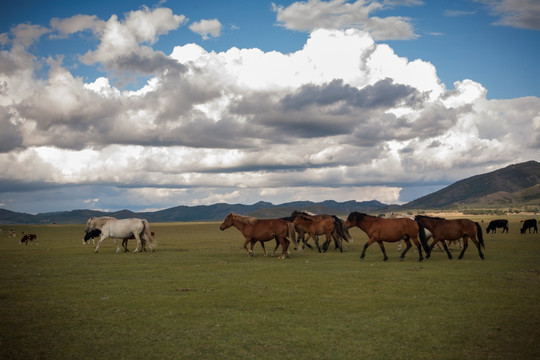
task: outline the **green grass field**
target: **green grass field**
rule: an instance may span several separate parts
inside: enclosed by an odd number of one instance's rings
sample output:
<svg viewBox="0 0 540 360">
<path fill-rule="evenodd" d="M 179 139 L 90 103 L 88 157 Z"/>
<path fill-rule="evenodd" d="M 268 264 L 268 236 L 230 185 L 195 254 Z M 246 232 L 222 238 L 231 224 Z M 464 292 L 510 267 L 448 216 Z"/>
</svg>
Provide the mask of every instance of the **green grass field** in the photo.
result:
<svg viewBox="0 0 540 360">
<path fill-rule="evenodd" d="M 400 263 L 396 244 L 385 243 L 390 260 L 383 263 L 381 251 L 376 244 L 370 247 L 363 262 L 358 259 L 367 236 L 357 228 L 350 230 L 355 242 L 344 245 L 344 253 L 332 250 L 323 254 L 307 249 L 302 253 L 293 250 L 290 258 L 264 257 L 259 244 L 254 258 L 248 258 L 242 247 L 243 237 L 234 227 L 221 233 L 218 223 L 151 224 L 159 244 L 155 253 L 116 253 L 112 239 L 106 240 L 96 255 L 92 245 L 82 246 L 83 225 L 55 226 L 16 226 L 14 230 L 38 233 L 39 245 L 18 245 L 18 239 L 7 238 L 7 225 L 0 234 L 0 359 L 399 359 L 539 359 L 540 352 L 540 234 L 519 234 L 519 216 L 510 217 L 510 234 L 484 234 L 486 260 L 480 260 L 476 248 L 471 243 L 462 261 L 456 259 L 460 250 L 453 248 L 454 260 L 448 260 L 444 252 L 435 250 L 430 259 L 420 263 L 412 249 Z M 467 217 L 477 221 L 484 218 L 484 229 L 489 218 Z"/>
</svg>

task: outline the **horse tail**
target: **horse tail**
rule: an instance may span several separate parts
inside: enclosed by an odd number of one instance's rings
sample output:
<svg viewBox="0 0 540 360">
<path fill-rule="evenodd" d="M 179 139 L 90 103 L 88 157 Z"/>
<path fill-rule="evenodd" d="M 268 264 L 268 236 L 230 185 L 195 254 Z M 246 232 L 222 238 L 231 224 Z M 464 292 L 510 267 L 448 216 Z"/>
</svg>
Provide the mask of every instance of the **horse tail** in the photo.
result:
<svg viewBox="0 0 540 360">
<path fill-rule="evenodd" d="M 346 241 L 348 242 L 352 242 L 352 238 L 348 231 L 348 230 L 344 225 L 342 219 L 334 215 L 331 216 L 334 220 L 335 229 L 337 230 L 338 235 Z"/>
<path fill-rule="evenodd" d="M 141 220 L 143 223 L 144 227 L 143 232 L 145 236 L 144 236 L 149 242 L 150 247 L 153 252 L 154 250 L 153 245 L 155 245 L 154 240 L 151 233 L 150 228 L 150 226 L 147 220 L 145 219 L 141 219 Z"/>
<path fill-rule="evenodd" d="M 290 236 L 293 243 L 293 244 L 297 250 L 301 251 L 303 250 L 301 246 L 298 245 L 296 238 L 296 231 L 294 225 L 290 222 L 286 221 L 288 232 L 288 236 Z"/>
<path fill-rule="evenodd" d="M 425 251 L 427 256 L 429 257 L 431 250 L 431 249 L 428 244 L 424 226 L 420 223 L 421 222 L 416 221 L 418 225 L 420 242 L 421 242 L 422 246 L 423 247 Z"/>
<path fill-rule="evenodd" d="M 478 240 L 482 247 L 485 248 L 485 246 L 483 238 L 483 232 L 481 227 L 479 223 L 477 222 L 475 222 L 475 223 L 477 230 L 477 234 Z"/>
</svg>

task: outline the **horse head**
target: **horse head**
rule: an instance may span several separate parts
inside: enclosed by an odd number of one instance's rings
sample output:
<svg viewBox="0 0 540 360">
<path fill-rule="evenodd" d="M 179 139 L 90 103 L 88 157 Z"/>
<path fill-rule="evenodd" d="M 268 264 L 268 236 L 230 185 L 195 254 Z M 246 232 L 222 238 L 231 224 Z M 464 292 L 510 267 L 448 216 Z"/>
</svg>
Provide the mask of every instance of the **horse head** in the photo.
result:
<svg viewBox="0 0 540 360">
<path fill-rule="evenodd" d="M 232 226 L 233 225 L 234 215 L 233 213 L 229 213 L 224 220 L 220 226 L 220 230 L 222 231 Z"/>
<path fill-rule="evenodd" d="M 350 213 L 344 225 L 347 229 L 348 228 L 355 226 L 359 226 L 357 225 L 362 222 L 364 218 L 367 214 L 354 211 Z"/>
</svg>

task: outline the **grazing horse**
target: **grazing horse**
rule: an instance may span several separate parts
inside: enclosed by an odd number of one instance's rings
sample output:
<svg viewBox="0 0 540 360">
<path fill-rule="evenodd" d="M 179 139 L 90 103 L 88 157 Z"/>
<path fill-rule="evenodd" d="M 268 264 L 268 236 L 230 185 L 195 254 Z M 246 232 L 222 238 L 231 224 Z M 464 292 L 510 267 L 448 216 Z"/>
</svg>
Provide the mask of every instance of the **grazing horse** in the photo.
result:
<svg viewBox="0 0 540 360">
<path fill-rule="evenodd" d="M 430 250 L 426 238 L 424 229 L 420 224 L 413 220 L 406 218 L 402 218 L 386 219 L 368 215 L 364 213 L 353 212 L 348 215 L 345 225 L 347 227 L 357 226 L 367 234 L 369 239 L 364 246 L 360 259 L 363 260 L 367 247 L 376 242 L 378 243 L 384 256 L 383 261 L 388 259 L 383 243 L 383 241 L 392 242 L 396 242 L 400 240 L 404 240 L 407 246 L 400 256 L 400 260 L 402 260 L 411 247 L 411 240 L 418 249 L 419 257 L 419 261 L 423 260 L 422 250 L 420 244 L 424 247 L 427 256 L 429 256 Z M 420 236 L 420 242 L 417 240 Z"/>
<path fill-rule="evenodd" d="M 535 219 L 528 219 L 523 222 L 523 225 L 521 229 L 520 230 L 521 234 L 524 234 L 527 229 L 529 230 L 529 233 L 531 233 L 531 228 L 533 229 L 533 233 L 538 233 L 537 222 L 537 220 Z"/>
<path fill-rule="evenodd" d="M 265 242 L 274 239 L 282 245 L 282 253 L 279 259 L 284 259 L 288 254 L 288 249 L 290 242 L 287 236 L 290 236 L 295 247 L 298 248 L 296 240 L 296 233 L 293 225 L 285 220 L 279 219 L 258 219 L 253 217 L 238 215 L 233 213 L 229 213 L 220 226 L 220 230 L 225 230 L 232 226 L 236 227 L 245 237 L 244 248 L 247 252 L 249 256 L 254 256 L 253 246 L 257 242 Z M 251 243 L 251 247 L 249 250 L 246 244 Z"/>
<path fill-rule="evenodd" d="M 134 252 L 138 252 L 141 247 L 141 239 L 148 241 L 151 250 L 154 251 L 153 245 L 153 239 L 151 235 L 149 223 L 144 219 L 133 218 L 120 220 L 112 217 L 91 217 L 87 222 L 85 230 L 86 234 L 84 244 L 89 239 L 88 235 L 92 230 L 99 229 L 101 232 L 101 237 L 96 247 L 95 252 L 98 252 L 100 245 L 105 239 L 110 237 L 113 238 L 118 252 L 121 252 L 117 239 L 128 239 L 133 236 L 137 241 L 137 246 Z"/>
<path fill-rule="evenodd" d="M 481 246 L 485 248 L 485 245 L 483 239 L 482 229 L 479 223 L 466 219 L 461 219 L 447 220 L 443 218 L 426 216 L 422 215 L 418 215 L 414 218 L 426 228 L 432 232 L 434 241 L 431 246 L 431 250 L 437 242 L 441 241 L 449 259 L 452 259 L 452 256 L 448 249 L 444 240 L 456 240 L 462 237 L 463 241 L 463 248 L 458 258 L 462 259 L 465 252 L 468 246 L 468 239 L 470 238 L 478 248 L 479 255 L 481 259 L 485 259 L 480 247 Z"/>
<path fill-rule="evenodd" d="M 23 236 L 20 241 L 20 244 L 25 243 L 26 246 L 30 240 L 30 242 L 36 241 L 35 242 L 35 244 L 38 245 L 38 239 L 36 234 L 24 234 L 24 232 L 23 231 Z"/>
<path fill-rule="evenodd" d="M 490 234 L 488 233 L 491 231 L 496 234 L 496 228 L 502 228 L 502 233 L 506 232 L 507 234 L 508 232 L 508 220 L 504 219 L 500 219 L 498 220 L 493 220 L 491 221 L 486 229 L 486 233 Z"/>
</svg>

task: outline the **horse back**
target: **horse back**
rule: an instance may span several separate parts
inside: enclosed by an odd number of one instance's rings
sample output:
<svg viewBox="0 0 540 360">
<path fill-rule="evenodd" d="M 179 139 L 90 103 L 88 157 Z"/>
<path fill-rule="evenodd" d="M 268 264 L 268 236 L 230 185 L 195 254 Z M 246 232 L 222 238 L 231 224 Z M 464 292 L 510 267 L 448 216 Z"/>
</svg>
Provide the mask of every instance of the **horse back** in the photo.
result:
<svg viewBox="0 0 540 360">
<path fill-rule="evenodd" d="M 406 235 L 410 237 L 416 237 L 419 231 L 418 224 L 413 220 L 406 218 L 389 218 L 391 219 L 375 218 L 371 226 L 369 226 L 366 232 L 370 238 L 373 236 L 378 237 L 382 240 L 389 241 L 397 241 L 403 239 Z"/>
<path fill-rule="evenodd" d="M 269 240 L 277 236 L 282 237 L 286 236 L 288 232 L 288 228 L 286 220 L 276 219 L 259 219 L 250 225 L 246 228 L 247 232 L 245 235 L 248 235 L 253 238 L 264 241 Z"/>
<path fill-rule="evenodd" d="M 466 235 L 473 238 L 476 238 L 477 231 L 476 224 L 472 221 L 468 219 L 453 219 L 451 220 L 444 220 L 437 224 L 433 230 L 434 236 L 439 239 L 452 240 L 456 240 Z"/>
<path fill-rule="evenodd" d="M 139 235 L 143 232 L 144 228 L 144 224 L 142 220 L 133 218 L 134 219 L 122 219 L 118 220 L 116 219 L 108 221 L 102 228 L 102 232 L 106 234 L 110 237 L 123 238 L 128 238 L 131 236 L 136 234 Z"/>
</svg>

